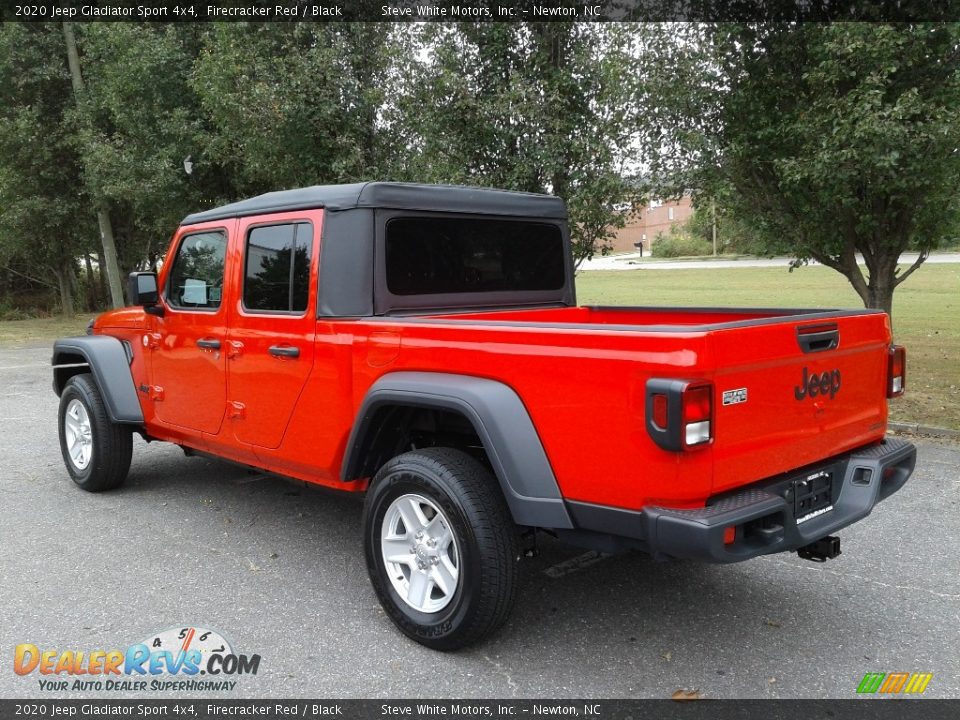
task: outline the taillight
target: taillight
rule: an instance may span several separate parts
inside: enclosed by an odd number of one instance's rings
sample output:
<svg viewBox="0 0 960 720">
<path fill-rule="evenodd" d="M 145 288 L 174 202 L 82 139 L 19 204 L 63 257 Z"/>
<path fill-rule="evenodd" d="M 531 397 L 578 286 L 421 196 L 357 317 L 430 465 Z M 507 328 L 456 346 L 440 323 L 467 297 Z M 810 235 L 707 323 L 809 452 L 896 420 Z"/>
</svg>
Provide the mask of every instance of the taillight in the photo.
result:
<svg viewBox="0 0 960 720">
<path fill-rule="evenodd" d="M 887 396 L 889 398 L 899 397 L 903 394 L 905 387 L 905 374 L 906 368 L 905 347 L 893 345 L 890 349 L 888 361 Z"/>
<path fill-rule="evenodd" d="M 712 437 L 712 385 L 702 384 L 685 388 L 682 394 L 684 446 L 690 447 L 708 443 Z"/>
<path fill-rule="evenodd" d="M 691 449 L 709 444 L 713 437 L 713 385 L 707 382 L 666 379 L 650 379 L 646 385 L 646 424 L 648 432 L 657 445 L 665 450 L 678 451 Z"/>
<path fill-rule="evenodd" d="M 661 429 L 666 429 L 668 426 L 668 421 L 669 417 L 667 396 L 663 394 L 657 394 L 653 396 L 653 410 L 652 414 L 654 423 Z"/>
</svg>

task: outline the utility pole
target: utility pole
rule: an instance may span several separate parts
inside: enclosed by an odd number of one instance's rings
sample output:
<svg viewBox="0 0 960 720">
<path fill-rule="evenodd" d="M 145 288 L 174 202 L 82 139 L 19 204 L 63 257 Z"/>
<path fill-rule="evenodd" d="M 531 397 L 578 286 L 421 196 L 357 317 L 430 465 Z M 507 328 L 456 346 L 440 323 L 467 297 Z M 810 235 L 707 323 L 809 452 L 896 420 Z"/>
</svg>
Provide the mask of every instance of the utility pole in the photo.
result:
<svg viewBox="0 0 960 720">
<path fill-rule="evenodd" d="M 106 268 L 101 267 L 101 272 L 106 271 L 110 293 L 112 307 L 117 308 L 124 306 L 124 300 L 118 260 L 111 219 L 105 204 L 101 202 L 97 208 L 97 216 Z M 70 22 L 63 22 L 63 32 L 66 45 L 68 62 L 75 98 L 81 94 L 84 88 L 75 36 Z"/>
</svg>

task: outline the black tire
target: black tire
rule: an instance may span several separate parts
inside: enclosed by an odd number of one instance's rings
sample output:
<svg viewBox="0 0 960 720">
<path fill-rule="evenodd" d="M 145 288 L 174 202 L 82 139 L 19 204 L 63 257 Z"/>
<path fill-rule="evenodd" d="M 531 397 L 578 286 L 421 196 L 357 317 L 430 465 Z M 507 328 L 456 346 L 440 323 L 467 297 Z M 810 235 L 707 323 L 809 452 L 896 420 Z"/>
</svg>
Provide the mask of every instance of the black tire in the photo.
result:
<svg viewBox="0 0 960 720">
<path fill-rule="evenodd" d="M 498 482 L 482 464 L 462 451 L 448 448 L 429 448 L 400 454 L 384 465 L 372 480 L 366 498 L 363 515 L 364 546 L 369 575 L 374 589 L 386 613 L 402 632 L 417 642 L 436 650 L 455 650 L 483 640 L 496 631 L 507 619 L 514 603 L 518 581 L 519 563 L 518 535 Z M 457 588 L 447 606 L 435 613 L 418 612 L 401 597 L 390 578 L 381 548 L 381 534 L 387 511 L 395 500 L 411 493 L 427 498 L 440 509 L 448 522 L 459 552 Z"/>
<path fill-rule="evenodd" d="M 61 394 L 58 417 L 58 431 L 62 455 L 69 474 L 78 486 L 89 492 L 98 492 L 118 488 L 127 477 L 132 457 L 132 433 L 128 428 L 111 421 L 100 392 L 91 374 L 86 373 L 73 376 L 68 380 Z M 71 456 L 65 429 L 67 412 L 73 402 L 79 402 L 86 412 L 90 427 L 89 458 L 85 463 L 75 461 Z"/>
</svg>

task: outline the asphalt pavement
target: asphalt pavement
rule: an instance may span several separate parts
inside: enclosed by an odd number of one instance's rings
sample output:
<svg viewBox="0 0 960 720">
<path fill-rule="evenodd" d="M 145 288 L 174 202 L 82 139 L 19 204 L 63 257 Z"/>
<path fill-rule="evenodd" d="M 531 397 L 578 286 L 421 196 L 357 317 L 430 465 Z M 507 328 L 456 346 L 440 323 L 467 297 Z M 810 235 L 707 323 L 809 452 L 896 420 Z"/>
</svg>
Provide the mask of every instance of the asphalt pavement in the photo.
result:
<svg viewBox="0 0 960 720">
<path fill-rule="evenodd" d="M 367 580 L 361 549 L 359 500 L 201 458 L 188 458 L 175 446 L 137 441 L 129 481 L 122 490 L 95 495 L 76 489 L 63 467 L 56 435 L 57 398 L 51 390 L 48 347 L 0 349 L 0 698 L 81 696 L 40 690 L 37 673 L 21 677 L 11 669 L 15 646 L 23 642 L 58 650 L 122 649 L 168 628 L 199 627 L 219 631 L 239 653 L 261 655 L 259 673 L 242 677 L 221 697 L 438 698 L 666 698 L 680 688 L 708 698 L 850 698 L 866 672 L 933 672 L 926 697 L 960 697 L 960 446 L 920 440 L 918 470 L 906 487 L 862 522 L 842 532 L 842 556 L 823 565 L 781 554 L 731 566 L 655 562 L 639 554 L 604 558 L 544 540 L 539 557 L 525 560 L 522 585 L 512 619 L 496 637 L 481 646 L 450 654 L 433 653 L 399 635 L 381 610 Z M 116 692 L 112 697 L 136 697 L 138 693 Z"/>
</svg>

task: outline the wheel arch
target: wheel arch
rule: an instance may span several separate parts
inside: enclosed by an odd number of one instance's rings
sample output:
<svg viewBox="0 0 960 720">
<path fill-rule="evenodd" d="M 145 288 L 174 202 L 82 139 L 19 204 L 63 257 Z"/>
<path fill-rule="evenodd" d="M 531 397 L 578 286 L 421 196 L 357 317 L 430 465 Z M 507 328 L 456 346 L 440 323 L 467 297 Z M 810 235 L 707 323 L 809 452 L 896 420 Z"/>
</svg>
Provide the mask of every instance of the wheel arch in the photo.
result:
<svg viewBox="0 0 960 720">
<path fill-rule="evenodd" d="M 57 339 L 54 344 L 52 360 L 53 370 L 53 388 L 57 395 L 61 395 L 66 384 L 73 375 L 90 372 L 98 387 L 111 420 L 116 423 L 143 425 L 143 415 L 130 370 L 130 355 L 121 340 L 108 336 L 97 335 Z"/>
<path fill-rule="evenodd" d="M 414 408 L 438 410 L 458 415 L 471 426 L 479 439 L 492 469 L 500 485 L 514 521 L 519 525 L 568 529 L 573 527 L 552 469 L 530 416 L 516 392 L 501 382 L 482 378 L 444 373 L 420 372 L 395 372 L 383 376 L 372 385 L 360 407 L 346 447 L 341 473 L 343 481 L 372 476 L 389 457 L 384 457 L 397 428 L 386 427 L 385 418 L 397 410 Z"/>
</svg>

